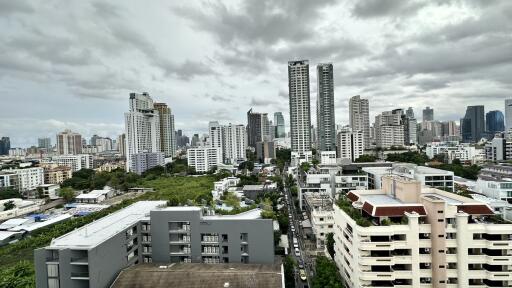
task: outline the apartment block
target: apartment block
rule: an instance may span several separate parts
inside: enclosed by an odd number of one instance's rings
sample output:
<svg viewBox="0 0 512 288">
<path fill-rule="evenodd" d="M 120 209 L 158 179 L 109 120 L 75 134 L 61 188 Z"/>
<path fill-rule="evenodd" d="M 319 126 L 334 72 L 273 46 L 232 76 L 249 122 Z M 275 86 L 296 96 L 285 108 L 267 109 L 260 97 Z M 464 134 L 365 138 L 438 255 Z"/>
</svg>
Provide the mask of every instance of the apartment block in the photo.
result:
<svg viewBox="0 0 512 288">
<path fill-rule="evenodd" d="M 437 155 L 443 154 L 446 158 L 450 164 L 454 159 L 458 159 L 461 161 L 469 161 L 472 163 L 476 163 L 482 161 L 484 157 L 484 152 L 482 149 L 478 149 L 474 146 L 472 146 L 468 143 L 460 143 L 457 141 L 452 142 L 434 142 L 427 144 L 426 151 L 427 157 L 432 158 Z"/>
<path fill-rule="evenodd" d="M 383 176 L 391 174 L 417 180 L 423 185 L 446 190 L 453 191 L 454 184 L 453 183 L 454 172 L 407 163 L 393 163 L 391 167 L 364 167 L 363 171 L 367 173 L 368 177 L 368 189 L 379 189 L 383 186 L 381 180 Z"/>
<path fill-rule="evenodd" d="M 63 155 L 74 154 L 78 154 L 82 153 L 82 137 L 81 135 L 70 130 L 66 130 L 57 134 L 56 140 L 57 138 L 57 150 L 58 154 Z"/>
<path fill-rule="evenodd" d="M 141 152 L 143 153 L 132 154 L 130 158 L 131 158 L 131 164 L 130 171 L 139 175 L 143 173 L 148 170 L 157 166 L 165 166 L 165 156 L 164 152 Z"/>
<path fill-rule="evenodd" d="M 93 169 L 94 167 L 93 156 L 89 154 L 80 154 L 78 155 L 63 155 L 53 156 L 50 158 L 44 159 L 40 162 L 45 163 L 51 163 L 56 164 L 59 166 L 66 166 L 71 168 L 72 172 L 78 171 L 82 169 Z"/>
<path fill-rule="evenodd" d="M 274 262 L 273 231 L 272 219 L 260 219 L 261 210 L 257 209 L 236 215 L 224 216 L 206 216 L 200 207 L 166 207 L 165 201 L 140 201 L 125 208 L 53 240 L 49 246 L 35 250 L 36 287 L 41 288 L 64 287 L 68 288 L 81 287 L 101 288 L 110 286 L 122 269 L 140 263 L 248 263 L 269 264 Z"/>
<path fill-rule="evenodd" d="M 350 159 L 351 162 L 353 162 L 363 154 L 365 145 L 364 140 L 364 134 L 362 130 L 353 131 L 351 128 L 342 128 L 337 135 L 337 150 L 338 158 L 346 159 Z"/>
<path fill-rule="evenodd" d="M 502 200 L 512 203 L 512 166 L 503 164 L 501 165 L 488 165 L 482 168 L 478 177 L 476 184 L 476 192 L 480 193 L 490 198 Z"/>
<path fill-rule="evenodd" d="M 0 176 L 3 180 L 5 186 L 18 187 L 19 192 L 34 190 L 40 185 L 44 184 L 44 172 L 43 168 L 37 167 L 30 167 L 32 168 L 15 169 L 11 169 L 0 171 L 4 176 Z M 13 174 L 17 175 L 14 177 L 9 175 Z"/>
<path fill-rule="evenodd" d="M 197 148 L 193 148 L 187 149 L 187 156 L 188 166 L 193 167 L 196 172 L 206 172 L 215 167 L 218 167 L 218 165 L 222 164 L 222 153 L 219 148 L 209 147 L 199 147 Z"/>
<path fill-rule="evenodd" d="M 382 177 L 382 189 L 374 190 L 356 190 L 341 198 L 334 207 L 334 215 L 335 261 L 347 287 L 394 287 L 409 288 L 501 287 L 509 287 L 512 283 L 512 272 L 509 268 L 512 262 L 512 224 L 504 224 L 503 220 L 497 219 L 489 205 L 475 200 L 433 188 L 422 187 L 420 181 L 395 175 L 388 175 Z"/>
<path fill-rule="evenodd" d="M 327 233 L 328 234 L 333 232 L 334 220 L 333 201 L 330 194 L 313 193 L 309 192 L 304 195 L 305 203 L 305 209 L 308 216 L 310 220 L 313 233 L 315 236 L 317 249 L 321 250 L 325 249 Z"/>
</svg>

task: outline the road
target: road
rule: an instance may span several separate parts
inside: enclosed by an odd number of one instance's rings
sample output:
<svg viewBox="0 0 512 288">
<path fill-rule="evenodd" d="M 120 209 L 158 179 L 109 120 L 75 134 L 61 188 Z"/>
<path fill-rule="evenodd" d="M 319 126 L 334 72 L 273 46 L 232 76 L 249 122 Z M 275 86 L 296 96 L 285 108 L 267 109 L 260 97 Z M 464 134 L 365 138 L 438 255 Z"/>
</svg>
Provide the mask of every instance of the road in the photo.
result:
<svg viewBox="0 0 512 288">
<path fill-rule="evenodd" d="M 284 191 L 285 195 L 287 195 L 287 200 L 288 210 L 292 215 L 292 221 L 290 221 L 289 229 L 288 234 L 290 246 L 290 252 L 296 259 L 298 263 L 304 263 L 307 276 L 307 281 L 302 281 L 299 276 L 299 272 L 297 269 L 295 274 L 296 278 L 296 287 L 302 288 L 307 287 L 311 287 L 310 282 L 313 272 L 310 265 L 311 261 L 306 252 L 304 241 L 302 228 L 300 224 L 302 218 L 300 213 L 296 209 L 294 205 L 294 199 L 290 193 L 289 189 L 285 188 Z M 296 237 L 299 245 L 300 255 L 299 257 L 295 256 L 293 245 L 293 237 Z M 295 228 L 295 232 L 292 232 L 291 230 L 292 224 Z"/>
</svg>

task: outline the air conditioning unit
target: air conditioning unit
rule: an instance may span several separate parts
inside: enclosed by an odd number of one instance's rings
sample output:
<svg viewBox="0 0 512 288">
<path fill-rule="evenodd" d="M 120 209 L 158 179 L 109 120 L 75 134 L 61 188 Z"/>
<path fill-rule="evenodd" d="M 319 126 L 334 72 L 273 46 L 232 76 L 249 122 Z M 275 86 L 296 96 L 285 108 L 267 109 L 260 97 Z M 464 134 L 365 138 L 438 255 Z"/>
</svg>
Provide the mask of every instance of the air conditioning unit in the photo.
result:
<svg viewBox="0 0 512 288">
<path fill-rule="evenodd" d="M 430 268 L 431 264 L 432 263 L 425 263 L 425 267 Z"/>
<path fill-rule="evenodd" d="M 425 251 L 428 253 L 430 253 L 430 248 L 425 248 Z"/>
</svg>

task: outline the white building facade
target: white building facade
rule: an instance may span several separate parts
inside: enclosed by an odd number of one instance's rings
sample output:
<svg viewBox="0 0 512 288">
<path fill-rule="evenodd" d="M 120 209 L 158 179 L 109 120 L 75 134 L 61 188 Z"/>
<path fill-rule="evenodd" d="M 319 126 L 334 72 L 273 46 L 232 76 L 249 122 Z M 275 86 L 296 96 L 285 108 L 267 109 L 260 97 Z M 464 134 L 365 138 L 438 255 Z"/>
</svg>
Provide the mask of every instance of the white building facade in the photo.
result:
<svg viewBox="0 0 512 288">
<path fill-rule="evenodd" d="M 350 128 L 343 128 L 338 132 L 337 139 L 337 149 L 338 158 L 349 159 L 353 162 L 362 155 L 363 155 L 365 146 L 364 141 L 364 132 L 360 130 L 354 131 Z"/>
<path fill-rule="evenodd" d="M 210 147 L 199 147 L 197 148 L 191 148 L 187 150 L 187 156 L 188 166 L 194 168 L 196 172 L 207 172 L 221 164 L 222 164 L 222 154 L 220 148 Z"/>
</svg>

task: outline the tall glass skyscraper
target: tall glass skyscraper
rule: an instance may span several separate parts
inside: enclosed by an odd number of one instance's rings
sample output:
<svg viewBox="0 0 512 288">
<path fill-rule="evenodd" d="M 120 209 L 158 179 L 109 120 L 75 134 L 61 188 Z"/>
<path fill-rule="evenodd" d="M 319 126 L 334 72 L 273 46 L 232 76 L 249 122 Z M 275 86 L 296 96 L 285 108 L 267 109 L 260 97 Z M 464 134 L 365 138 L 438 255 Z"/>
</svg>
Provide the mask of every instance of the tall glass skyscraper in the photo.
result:
<svg viewBox="0 0 512 288">
<path fill-rule="evenodd" d="M 504 123 L 504 116 L 502 112 L 498 110 L 493 110 L 495 111 L 489 111 L 486 115 L 486 131 L 490 133 L 492 133 L 501 132 L 505 130 Z"/>
<path fill-rule="evenodd" d="M 484 110 L 484 105 L 478 105 L 476 106 L 468 106 L 466 112 L 465 117 L 461 121 L 461 128 L 462 140 L 465 142 L 478 142 L 482 137 L 485 129 Z"/>
<path fill-rule="evenodd" d="M 275 112 L 274 115 L 275 134 L 275 138 L 285 138 L 286 136 L 285 126 L 285 122 L 282 112 Z"/>
<path fill-rule="evenodd" d="M 327 64 L 318 64 L 317 68 L 317 133 L 318 149 L 321 151 L 336 151 L 335 122 L 334 99 L 333 66 L 330 62 Z"/>
</svg>

